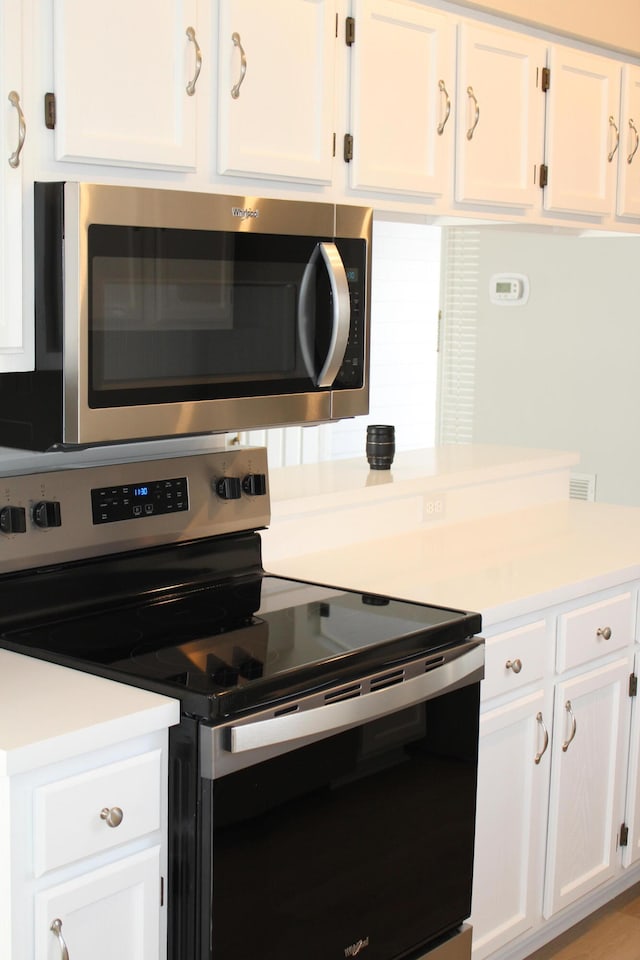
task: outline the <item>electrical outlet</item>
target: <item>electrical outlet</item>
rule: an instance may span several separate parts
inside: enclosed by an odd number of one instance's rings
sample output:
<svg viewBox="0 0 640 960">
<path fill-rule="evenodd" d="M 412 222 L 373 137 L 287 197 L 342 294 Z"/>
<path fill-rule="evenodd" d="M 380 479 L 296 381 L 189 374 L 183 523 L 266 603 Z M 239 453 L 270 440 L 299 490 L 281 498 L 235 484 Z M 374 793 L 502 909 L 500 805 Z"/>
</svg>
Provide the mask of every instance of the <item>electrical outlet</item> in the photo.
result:
<svg viewBox="0 0 640 960">
<path fill-rule="evenodd" d="M 444 497 L 440 495 L 425 497 L 423 511 L 424 520 L 434 520 L 442 518 L 445 512 Z"/>
</svg>

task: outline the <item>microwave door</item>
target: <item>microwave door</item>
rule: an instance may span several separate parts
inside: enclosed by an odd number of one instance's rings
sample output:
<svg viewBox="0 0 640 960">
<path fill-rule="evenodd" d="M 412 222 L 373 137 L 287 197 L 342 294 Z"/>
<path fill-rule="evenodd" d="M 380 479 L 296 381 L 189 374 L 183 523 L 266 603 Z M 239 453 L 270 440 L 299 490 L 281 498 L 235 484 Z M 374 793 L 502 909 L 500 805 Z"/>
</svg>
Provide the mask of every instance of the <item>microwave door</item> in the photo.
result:
<svg viewBox="0 0 640 960">
<path fill-rule="evenodd" d="M 298 316 L 298 329 L 301 352 L 307 372 L 316 387 L 331 387 L 343 362 L 349 336 L 351 319 L 349 286 L 343 261 L 335 244 L 330 242 L 318 242 L 305 268 L 300 286 Z M 319 364 L 316 358 L 316 325 L 314 313 L 316 305 L 316 271 L 320 268 L 326 269 L 331 291 L 331 330 L 327 352 L 318 371 Z"/>
</svg>

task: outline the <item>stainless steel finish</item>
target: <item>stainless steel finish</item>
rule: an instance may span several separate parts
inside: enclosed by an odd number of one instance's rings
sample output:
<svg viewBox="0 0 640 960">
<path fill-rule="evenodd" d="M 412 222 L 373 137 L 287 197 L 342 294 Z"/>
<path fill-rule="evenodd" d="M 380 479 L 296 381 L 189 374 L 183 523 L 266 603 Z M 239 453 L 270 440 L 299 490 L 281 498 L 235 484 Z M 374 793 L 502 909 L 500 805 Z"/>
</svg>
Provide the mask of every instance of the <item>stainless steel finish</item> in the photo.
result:
<svg viewBox="0 0 640 960">
<path fill-rule="evenodd" d="M 603 628 L 602 627 L 597 629 L 596 634 L 598 637 L 602 637 L 604 640 L 608 640 L 612 637 L 612 632 L 611 627 L 607 626 Z"/>
<path fill-rule="evenodd" d="M 190 42 L 194 43 L 195 53 L 195 68 L 193 78 L 186 84 L 186 91 L 189 96 L 193 96 L 196 91 L 196 86 L 202 67 L 202 56 L 201 49 L 197 41 L 195 29 L 193 27 L 189 26 L 186 31 L 186 35 Z"/>
<path fill-rule="evenodd" d="M 572 709 L 572 705 L 570 700 L 565 701 L 565 709 L 571 719 L 571 729 L 570 734 L 567 740 L 562 743 L 562 751 L 565 752 L 568 750 L 569 746 L 575 737 L 577 729 L 576 719 Z"/>
<path fill-rule="evenodd" d="M 213 727 L 201 727 L 200 736 L 201 776 L 213 779 L 298 748 L 321 738 L 412 706 L 480 680 L 484 673 L 484 646 L 480 643 L 472 643 L 462 652 L 458 649 L 402 665 L 397 671 L 385 670 L 330 690 L 307 695 L 279 710 L 275 708 L 260 712 L 244 720 Z"/>
<path fill-rule="evenodd" d="M 368 242 L 368 275 L 367 306 L 370 302 L 370 247 L 373 211 L 366 208 L 300 201 L 289 201 L 144 188 L 67 182 L 64 187 L 65 201 L 64 279 L 66 293 L 64 307 L 64 444 L 106 443 L 154 437 L 223 432 L 280 425 L 321 422 L 368 413 L 368 356 L 369 346 L 368 309 L 365 327 L 365 383 L 360 389 L 252 398 L 149 404 L 135 408 L 135 417 L 129 407 L 98 409 L 88 407 L 88 226 L 93 223 L 210 230 L 365 238 Z M 259 216 L 239 217 L 233 211 L 258 210 Z"/>
<path fill-rule="evenodd" d="M 246 74 L 247 66 L 247 62 L 245 53 L 239 33 L 235 32 L 232 35 L 232 41 L 235 47 L 239 48 L 240 56 L 240 75 L 238 81 L 231 87 L 231 95 L 233 99 L 238 99 L 240 95 L 240 90 Z"/>
<path fill-rule="evenodd" d="M 61 960 L 69 960 L 69 954 L 67 946 L 62 933 L 62 922 L 58 917 L 51 922 L 50 929 L 54 934 L 58 940 L 58 942 L 60 949 L 60 956 Z"/>
<path fill-rule="evenodd" d="M 105 464 L 2 478 L 3 502 L 24 508 L 28 518 L 26 532 L 21 534 L 0 534 L 0 573 L 104 555 L 134 549 L 265 527 L 270 521 L 266 448 L 235 446 L 232 450 L 224 449 L 189 456 L 158 458 L 134 463 Z M 187 476 L 189 511 L 94 525 L 91 512 L 90 489 L 174 478 Z M 267 479 L 267 495 L 254 497 L 244 494 L 237 501 L 223 501 L 210 489 L 218 478 L 225 476 L 241 478 L 252 474 L 264 474 Z M 32 518 L 32 505 L 42 500 L 57 501 L 60 505 L 61 527 L 39 528 Z"/>
<path fill-rule="evenodd" d="M 627 157 L 627 163 L 631 164 L 640 144 L 640 138 L 637 129 L 632 118 L 628 121 L 630 130 L 634 133 L 635 142 L 631 151 Z"/>
<path fill-rule="evenodd" d="M 107 825 L 112 828 L 117 828 L 121 823 L 123 819 L 123 812 L 121 808 L 117 806 L 110 808 L 106 807 L 101 810 L 100 815 L 100 819 L 106 822 Z"/>
<path fill-rule="evenodd" d="M 505 669 L 510 669 L 516 674 L 520 673 L 522 669 L 522 662 L 518 657 L 514 660 L 507 660 L 505 664 Z"/>
<path fill-rule="evenodd" d="M 16 149 L 9 157 L 9 165 L 13 168 L 17 168 L 20 163 L 20 155 L 24 146 L 26 135 L 26 123 L 25 116 L 21 107 L 19 94 L 14 89 L 9 93 L 8 98 L 12 105 L 17 110 L 18 116 L 19 126 L 18 143 Z"/>
<path fill-rule="evenodd" d="M 344 266 L 338 250 L 334 243 L 320 242 L 316 246 L 304 272 L 300 290 L 299 305 L 299 333 L 301 348 L 307 372 L 317 387 L 329 387 L 333 384 L 344 358 L 350 327 L 350 294 Z M 309 332 L 312 326 L 308 298 L 313 287 L 313 280 L 319 259 L 323 260 L 328 274 L 332 293 L 333 309 L 332 333 L 328 352 L 321 370 L 318 374 L 315 369 L 314 351 Z"/>
<path fill-rule="evenodd" d="M 445 115 L 437 127 L 437 134 L 442 135 L 450 115 L 451 109 L 451 102 L 444 80 L 440 79 L 438 86 L 440 92 L 444 95 L 445 101 Z"/>
<path fill-rule="evenodd" d="M 611 114 L 608 121 L 610 128 L 613 128 L 615 136 L 615 141 L 614 145 L 608 155 L 608 162 L 612 162 L 619 145 L 619 131 L 614 118 Z"/>
<path fill-rule="evenodd" d="M 479 121 L 480 113 L 479 105 L 477 99 L 471 86 L 467 86 L 467 95 L 470 101 L 472 101 L 474 106 L 474 119 L 472 124 L 468 129 L 466 133 L 466 138 L 470 141 L 473 137 L 474 133 Z"/>
<path fill-rule="evenodd" d="M 542 750 L 536 753 L 534 760 L 535 765 L 539 764 L 549 745 L 549 737 L 547 729 L 544 723 L 542 712 L 538 712 L 536 716 L 536 720 L 541 727 L 543 732 L 543 745 Z"/>
</svg>

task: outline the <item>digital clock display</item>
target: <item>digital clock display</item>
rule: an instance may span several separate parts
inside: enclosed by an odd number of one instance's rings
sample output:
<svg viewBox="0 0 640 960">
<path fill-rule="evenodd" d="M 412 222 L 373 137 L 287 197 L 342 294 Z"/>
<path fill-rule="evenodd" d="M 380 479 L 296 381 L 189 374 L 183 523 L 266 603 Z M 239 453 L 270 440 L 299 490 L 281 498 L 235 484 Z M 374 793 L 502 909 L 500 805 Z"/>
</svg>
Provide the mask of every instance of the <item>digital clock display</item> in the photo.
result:
<svg viewBox="0 0 640 960">
<path fill-rule="evenodd" d="M 144 485 L 145 486 L 137 486 L 133 488 L 133 493 L 135 497 L 144 497 L 148 496 L 149 490 L 148 486 Z"/>
</svg>

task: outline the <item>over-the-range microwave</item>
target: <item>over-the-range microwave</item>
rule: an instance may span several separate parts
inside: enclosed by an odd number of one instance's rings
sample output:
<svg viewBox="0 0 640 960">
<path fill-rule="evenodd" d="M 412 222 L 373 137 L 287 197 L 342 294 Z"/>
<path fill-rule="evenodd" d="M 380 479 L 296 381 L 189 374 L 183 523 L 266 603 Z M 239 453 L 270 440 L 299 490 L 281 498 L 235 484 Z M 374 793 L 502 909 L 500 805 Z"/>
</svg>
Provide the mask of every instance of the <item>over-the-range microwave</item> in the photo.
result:
<svg viewBox="0 0 640 960">
<path fill-rule="evenodd" d="M 70 182 L 35 183 L 35 277 L 36 371 L 0 376 L 0 444 L 39 451 L 67 445 L 82 445 L 327 421 L 367 413 L 372 212 L 353 206 Z"/>
</svg>

